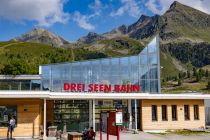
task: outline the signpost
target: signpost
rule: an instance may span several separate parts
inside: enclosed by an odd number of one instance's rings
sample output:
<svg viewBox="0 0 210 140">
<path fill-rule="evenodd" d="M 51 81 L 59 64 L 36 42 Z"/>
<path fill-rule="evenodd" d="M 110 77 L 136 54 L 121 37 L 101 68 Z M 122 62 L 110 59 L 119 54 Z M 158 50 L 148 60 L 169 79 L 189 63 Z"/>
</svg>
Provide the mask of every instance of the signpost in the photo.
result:
<svg viewBox="0 0 210 140">
<path fill-rule="evenodd" d="M 104 112 L 102 113 L 101 111 L 100 116 L 100 140 L 102 140 L 102 131 L 106 132 L 107 134 L 107 140 L 109 140 L 109 134 L 117 136 L 117 140 L 120 140 L 120 127 L 123 123 L 123 119 L 122 110 L 117 110 L 115 111 L 111 111 L 107 112 L 107 114 L 106 116 Z M 106 128 L 108 129 L 104 130 L 103 131 L 103 126 L 105 126 L 105 121 L 106 123 Z M 107 117 L 104 117 L 105 116 Z"/>
</svg>

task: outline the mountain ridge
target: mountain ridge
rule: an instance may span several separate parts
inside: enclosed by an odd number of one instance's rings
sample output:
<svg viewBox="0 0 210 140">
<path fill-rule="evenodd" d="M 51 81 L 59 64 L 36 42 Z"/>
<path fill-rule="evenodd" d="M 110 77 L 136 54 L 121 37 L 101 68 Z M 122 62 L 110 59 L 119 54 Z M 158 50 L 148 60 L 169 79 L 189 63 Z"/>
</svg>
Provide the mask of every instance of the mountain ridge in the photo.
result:
<svg viewBox="0 0 210 140">
<path fill-rule="evenodd" d="M 25 33 L 20 36 L 13 39 L 11 40 L 15 41 L 26 42 L 31 42 L 47 44 L 51 45 L 55 47 L 59 47 L 65 45 L 65 44 L 69 44 L 70 43 L 61 37 L 53 33 L 48 31 L 48 30 L 41 28 L 35 28 L 30 31 Z"/>
</svg>

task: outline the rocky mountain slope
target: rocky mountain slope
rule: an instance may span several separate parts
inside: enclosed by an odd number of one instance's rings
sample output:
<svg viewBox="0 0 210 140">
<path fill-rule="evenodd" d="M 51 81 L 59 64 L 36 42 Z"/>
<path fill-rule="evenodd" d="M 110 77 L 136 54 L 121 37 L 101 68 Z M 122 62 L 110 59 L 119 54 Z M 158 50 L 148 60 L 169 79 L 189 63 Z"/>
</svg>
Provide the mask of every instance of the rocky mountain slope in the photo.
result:
<svg viewBox="0 0 210 140">
<path fill-rule="evenodd" d="M 59 47 L 63 45 L 68 44 L 69 42 L 65 40 L 61 37 L 52 33 L 47 30 L 40 28 L 34 28 L 33 30 L 24 34 L 19 37 L 14 38 L 13 41 L 26 42 L 31 42 L 47 44 L 51 45 L 55 47 Z"/>
<path fill-rule="evenodd" d="M 145 15 L 142 15 L 137 22 L 128 26 L 124 25 L 121 26 L 109 32 L 105 33 L 101 35 L 93 36 L 92 37 L 90 41 L 88 41 L 88 37 L 86 37 L 86 42 L 93 42 L 95 36 L 95 40 L 103 40 L 104 38 L 108 39 L 117 37 L 122 36 L 126 36 L 140 40 L 144 41 L 153 36 L 159 33 L 162 43 L 176 41 L 182 41 L 180 42 L 186 41 L 194 43 L 206 42 L 210 42 L 210 15 L 209 15 L 191 7 L 182 4 L 176 1 L 170 6 L 170 7 L 164 14 L 160 16 L 156 15 L 150 17 Z M 100 38 L 97 36 L 101 36 Z"/>
</svg>

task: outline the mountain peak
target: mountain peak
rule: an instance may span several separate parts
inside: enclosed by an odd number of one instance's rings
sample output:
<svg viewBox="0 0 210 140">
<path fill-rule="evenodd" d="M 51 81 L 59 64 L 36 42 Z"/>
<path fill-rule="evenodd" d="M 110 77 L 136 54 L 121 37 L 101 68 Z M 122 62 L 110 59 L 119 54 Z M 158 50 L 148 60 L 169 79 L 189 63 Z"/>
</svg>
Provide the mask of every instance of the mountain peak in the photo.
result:
<svg viewBox="0 0 210 140">
<path fill-rule="evenodd" d="M 182 4 L 177 1 L 175 1 L 170 5 L 170 9 L 176 8 L 177 6 L 182 5 Z"/>
<path fill-rule="evenodd" d="M 77 43 L 80 44 L 89 44 L 96 41 L 103 39 L 105 38 L 103 36 L 98 34 L 94 32 L 89 32 L 87 35 L 87 36 L 82 37 L 77 40 Z"/>
<path fill-rule="evenodd" d="M 19 37 L 17 37 L 13 40 L 25 42 L 32 42 L 48 44 L 54 46 L 58 46 L 58 47 L 63 45 L 66 44 L 70 43 L 59 36 L 43 28 L 37 27 L 35 27 L 35 28 L 28 32 L 24 34 Z"/>
</svg>

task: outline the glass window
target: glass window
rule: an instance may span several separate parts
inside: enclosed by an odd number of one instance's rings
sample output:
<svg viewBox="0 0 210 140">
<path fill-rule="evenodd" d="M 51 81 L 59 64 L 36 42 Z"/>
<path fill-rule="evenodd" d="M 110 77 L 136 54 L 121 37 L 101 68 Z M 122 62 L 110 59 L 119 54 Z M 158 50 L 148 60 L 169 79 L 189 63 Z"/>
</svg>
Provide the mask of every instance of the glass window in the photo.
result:
<svg viewBox="0 0 210 140">
<path fill-rule="evenodd" d="M 101 69 L 100 65 L 100 61 L 98 60 L 93 61 L 91 62 L 92 66 L 91 65 L 92 69 L 92 83 L 100 83 L 100 79 L 99 81 L 100 77 L 100 67 Z"/>
<path fill-rule="evenodd" d="M 162 105 L 162 119 L 163 121 L 167 121 L 167 106 L 166 105 Z"/>
<path fill-rule="evenodd" d="M 177 105 L 173 105 L 171 106 L 172 116 L 172 121 L 176 121 L 177 119 Z"/>
<path fill-rule="evenodd" d="M 30 88 L 30 80 L 22 80 L 24 81 L 20 81 L 21 85 L 21 90 L 30 90 L 31 86 Z"/>
<path fill-rule="evenodd" d="M 110 59 L 104 59 L 102 61 L 101 59 L 102 68 L 101 69 L 102 73 L 101 71 L 102 78 L 101 76 L 102 80 L 101 78 L 101 83 L 106 84 L 110 84 L 110 72 L 111 68 L 110 63 Z"/>
<path fill-rule="evenodd" d="M 158 61 L 157 58 L 157 54 L 155 53 L 153 54 L 149 54 L 149 65 L 157 65 Z"/>
<path fill-rule="evenodd" d="M 146 65 L 140 65 L 140 79 L 149 79 L 149 73 L 148 66 Z"/>
<path fill-rule="evenodd" d="M 80 74 L 81 70 L 80 62 L 76 62 L 78 63 L 72 63 L 72 67 L 71 65 L 72 70 L 71 73 L 72 71 L 71 75 L 72 83 L 80 83 L 81 81 L 80 80 L 81 72 Z"/>
<path fill-rule="evenodd" d="M 147 80 L 148 82 L 149 85 L 150 83 L 150 93 L 157 93 L 158 91 L 158 80 Z M 149 87 L 148 86 L 148 88 L 149 88 Z"/>
<path fill-rule="evenodd" d="M 157 121 L 157 105 L 152 105 L 152 121 Z"/>
<path fill-rule="evenodd" d="M 124 84 L 129 83 L 130 83 L 130 70 L 129 61 L 129 57 L 123 57 L 121 58 L 120 59 L 120 76 L 122 83 L 126 83 Z"/>
<path fill-rule="evenodd" d="M 40 90 L 41 88 L 41 81 L 39 80 L 31 80 L 31 90 Z"/>
<path fill-rule="evenodd" d="M 87 100 L 55 100 L 54 103 L 54 121 L 55 125 L 57 125 L 59 130 L 63 130 L 65 124 L 66 126 L 67 131 L 81 131 L 89 126 L 89 115 L 86 114 L 89 114 L 89 101 Z"/>
<path fill-rule="evenodd" d="M 150 80 L 141 80 L 140 84 L 141 88 L 141 92 L 148 92 L 149 94 L 150 90 Z"/>
<path fill-rule="evenodd" d="M 148 55 L 140 55 L 140 65 L 147 65 L 148 63 Z"/>
<path fill-rule="evenodd" d="M 194 105 L 194 120 L 199 120 L 199 106 L 198 105 Z"/>
<path fill-rule="evenodd" d="M 7 127 L 8 125 L 8 121 L 9 121 L 11 117 L 15 117 L 14 118 L 16 121 L 16 125 L 17 123 L 17 106 L 0 106 L 0 127 Z"/>
<path fill-rule="evenodd" d="M 148 45 L 148 51 L 149 53 L 153 53 L 157 51 L 157 38 L 155 37 Z"/>
<path fill-rule="evenodd" d="M 148 52 L 148 47 L 146 47 L 139 53 L 142 54 L 147 54 Z"/>
<path fill-rule="evenodd" d="M 151 66 L 149 72 L 150 70 L 150 79 L 158 79 L 158 75 L 157 66 Z"/>
<path fill-rule="evenodd" d="M 184 116 L 185 120 L 190 120 L 190 114 L 189 105 L 184 105 Z"/>
</svg>

